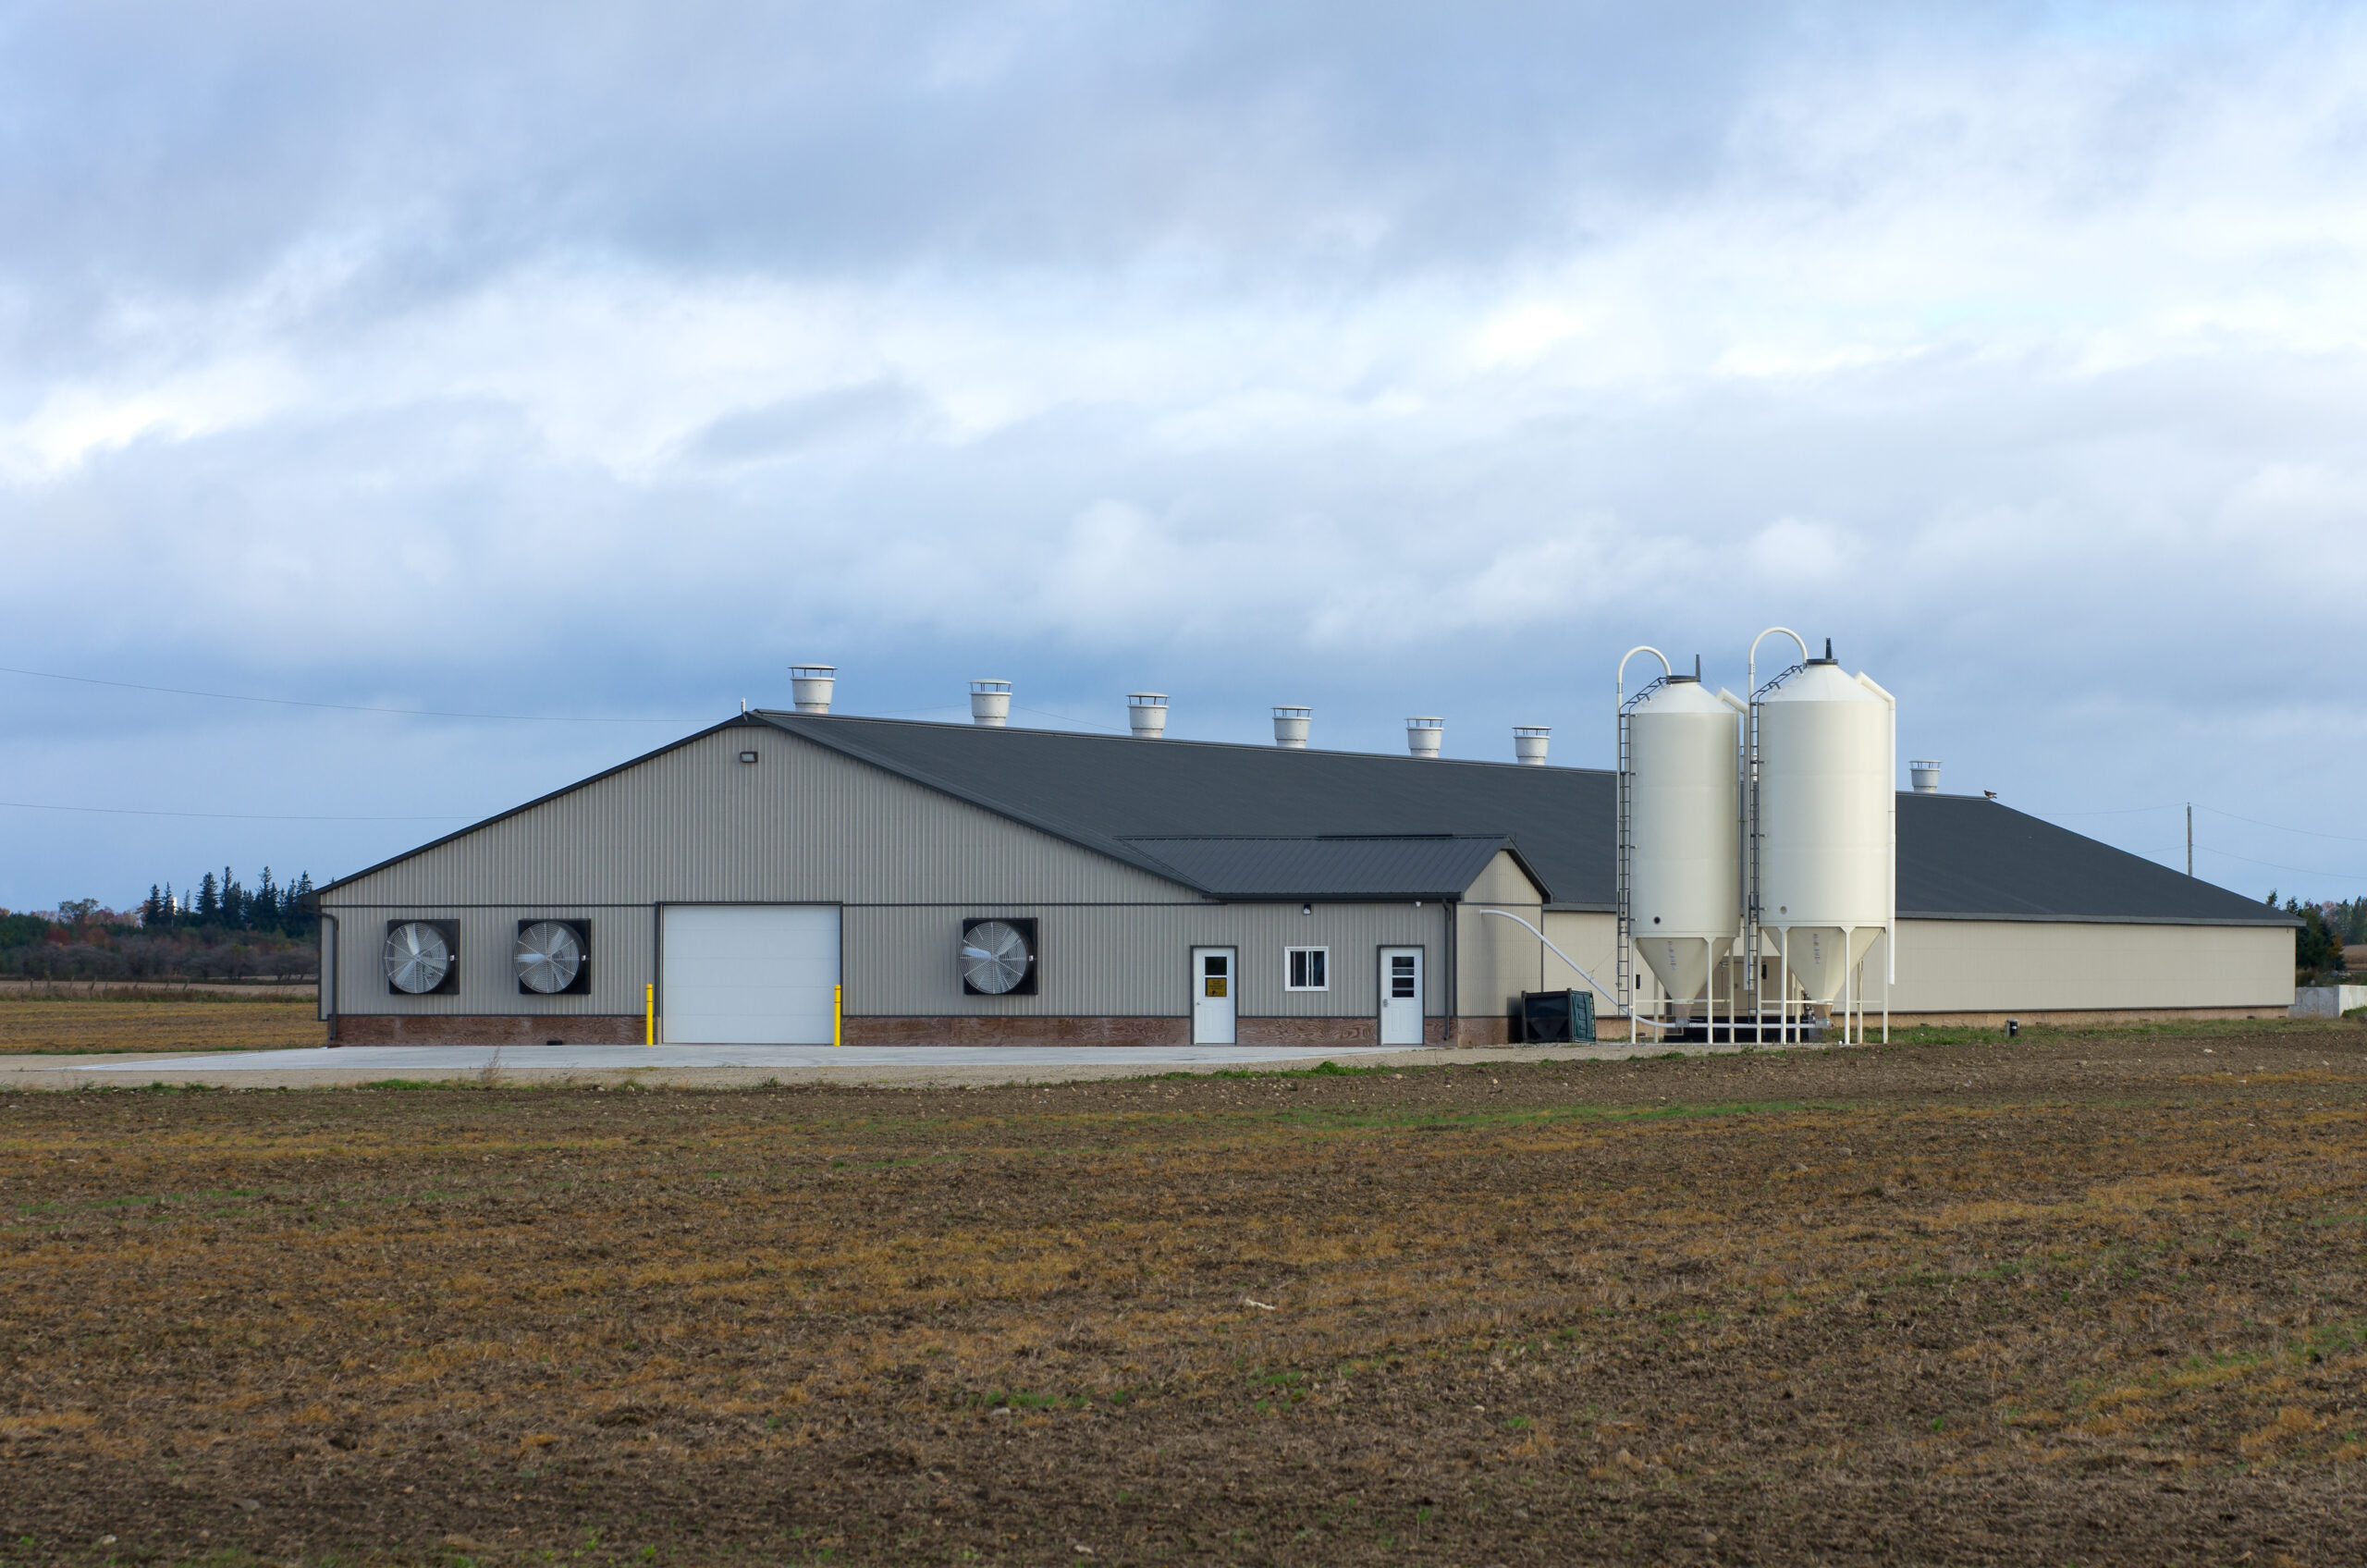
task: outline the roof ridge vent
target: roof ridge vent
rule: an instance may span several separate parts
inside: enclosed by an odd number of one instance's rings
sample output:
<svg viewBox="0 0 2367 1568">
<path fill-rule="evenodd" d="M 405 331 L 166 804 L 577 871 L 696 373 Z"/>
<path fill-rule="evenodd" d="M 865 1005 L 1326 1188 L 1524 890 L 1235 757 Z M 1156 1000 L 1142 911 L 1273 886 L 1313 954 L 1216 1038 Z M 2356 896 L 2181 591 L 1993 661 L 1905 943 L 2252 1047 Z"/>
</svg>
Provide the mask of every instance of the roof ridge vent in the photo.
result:
<svg viewBox="0 0 2367 1568">
<path fill-rule="evenodd" d="M 1515 726 L 1513 731 L 1516 763 L 1525 766 L 1546 766 L 1551 729 L 1550 726 Z"/>
<path fill-rule="evenodd" d="M 1306 748 L 1311 729 L 1312 708 L 1302 704 L 1277 704 L 1272 709 L 1275 742 L 1282 749 L 1303 750 Z"/>
<path fill-rule="evenodd" d="M 1134 738 L 1154 740 L 1163 738 L 1168 716 L 1169 699 L 1165 692 L 1137 692 L 1128 695 L 1128 713 L 1131 733 Z"/>
<path fill-rule="evenodd" d="M 1408 717 L 1406 721 L 1408 751 L 1414 757 L 1436 760 L 1441 752 L 1444 719 L 1436 716 Z"/>
<path fill-rule="evenodd" d="M 818 664 L 802 664 L 790 667 L 795 712 L 826 715 L 829 712 L 835 686 L 835 667 Z"/>
<path fill-rule="evenodd" d="M 1011 681 L 997 678 L 981 678 L 970 682 L 970 704 L 974 726 L 1000 729 L 1006 726 L 1010 711 L 1013 688 Z"/>
</svg>

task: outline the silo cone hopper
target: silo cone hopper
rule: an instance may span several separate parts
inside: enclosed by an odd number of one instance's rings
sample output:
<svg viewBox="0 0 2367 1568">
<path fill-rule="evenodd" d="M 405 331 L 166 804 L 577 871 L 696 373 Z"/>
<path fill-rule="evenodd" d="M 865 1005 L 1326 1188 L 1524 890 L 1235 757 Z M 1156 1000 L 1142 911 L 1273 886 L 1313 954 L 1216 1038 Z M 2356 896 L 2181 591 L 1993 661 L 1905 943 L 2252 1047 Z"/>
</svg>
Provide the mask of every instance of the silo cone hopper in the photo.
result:
<svg viewBox="0 0 2367 1568">
<path fill-rule="evenodd" d="M 1673 1001 L 1686 1004 L 1701 999 L 1706 994 L 1712 970 L 1731 952 L 1735 941 L 1731 937 L 1714 937 L 1637 936 L 1636 949 Z"/>
<path fill-rule="evenodd" d="M 1788 967 L 1809 1002 L 1831 1005 L 1839 1001 L 1850 970 L 1866 957 L 1883 932 L 1880 925 L 1846 929 L 1836 926 L 1797 926 L 1765 932 L 1763 940 L 1788 958 Z"/>
</svg>

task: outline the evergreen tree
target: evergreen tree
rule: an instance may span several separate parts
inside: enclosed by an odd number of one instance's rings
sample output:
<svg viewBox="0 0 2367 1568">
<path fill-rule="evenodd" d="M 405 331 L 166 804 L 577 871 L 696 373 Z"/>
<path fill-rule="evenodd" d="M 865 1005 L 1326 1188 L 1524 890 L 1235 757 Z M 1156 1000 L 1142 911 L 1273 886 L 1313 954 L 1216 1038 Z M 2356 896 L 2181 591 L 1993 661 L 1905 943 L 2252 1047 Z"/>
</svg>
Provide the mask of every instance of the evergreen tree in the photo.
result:
<svg viewBox="0 0 2367 1568">
<path fill-rule="evenodd" d="M 163 901 L 161 889 L 158 885 L 153 884 L 141 908 L 141 925 L 145 928 L 155 928 L 163 924 Z"/>
<path fill-rule="evenodd" d="M 221 883 L 221 906 L 222 923 L 232 929 L 242 928 L 246 923 L 248 897 L 246 888 L 235 879 L 231 867 L 225 866 Z"/>
<path fill-rule="evenodd" d="M 166 919 L 168 925 L 178 926 L 179 921 L 180 904 L 176 899 L 172 885 L 168 880 L 164 886 L 164 901 Z"/>
<path fill-rule="evenodd" d="M 250 906 L 249 924 L 256 930 L 274 931 L 281 929 L 279 893 L 274 882 L 270 868 L 266 864 L 263 869 Z"/>
<path fill-rule="evenodd" d="M 199 886 L 193 913 L 200 925 L 220 919 L 222 906 L 219 887 L 210 870 L 203 875 Z"/>
<path fill-rule="evenodd" d="M 2302 905 L 2298 899 L 2288 899 L 2285 910 L 2301 921 L 2301 929 L 2296 933 L 2295 961 L 2298 969 L 2313 974 L 2338 967 L 2341 957 L 2342 941 L 2339 933 L 2330 928 L 2323 910 L 2317 904 Z"/>
</svg>

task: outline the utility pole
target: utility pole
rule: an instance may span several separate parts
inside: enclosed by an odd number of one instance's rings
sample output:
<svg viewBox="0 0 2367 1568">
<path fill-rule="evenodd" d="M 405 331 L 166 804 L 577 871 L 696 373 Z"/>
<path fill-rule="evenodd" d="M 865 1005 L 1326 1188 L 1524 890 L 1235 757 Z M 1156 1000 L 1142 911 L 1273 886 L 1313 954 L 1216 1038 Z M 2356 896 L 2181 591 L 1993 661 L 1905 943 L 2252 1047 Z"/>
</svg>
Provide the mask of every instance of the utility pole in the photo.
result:
<svg viewBox="0 0 2367 1568">
<path fill-rule="evenodd" d="M 2192 806 L 2190 802 L 2185 807 L 2186 824 L 2186 871 L 2190 879 L 2194 875 L 2193 855 Z"/>
</svg>

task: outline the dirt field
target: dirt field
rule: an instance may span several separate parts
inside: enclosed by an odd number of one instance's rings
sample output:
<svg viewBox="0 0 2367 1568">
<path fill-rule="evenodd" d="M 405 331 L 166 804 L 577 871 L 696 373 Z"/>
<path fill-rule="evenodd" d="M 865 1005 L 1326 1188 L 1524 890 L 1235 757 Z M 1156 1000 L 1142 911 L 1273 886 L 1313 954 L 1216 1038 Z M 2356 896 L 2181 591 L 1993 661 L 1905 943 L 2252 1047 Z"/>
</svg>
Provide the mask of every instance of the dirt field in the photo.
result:
<svg viewBox="0 0 2367 1568">
<path fill-rule="evenodd" d="M 185 1052 L 315 1047 L 325 1043 L 325 1032 L 312 997 L 264 995 L 250 998 L 184 1001 L 162 999 L 46 999 L 20 997 L 0 998 L 0 1054 L 95 1054 L 148 1051 Z"/>
<path fill-rule="evenodd" d="M 2342 1024 L 1903 1047 L 1885 1051 L 964 1090 L 122 1092 L 1 1096 L 0 1559 L 9 1562 L 2358 1562 L 2367 1449 L 2367 1027 Z"/>
</svg>

